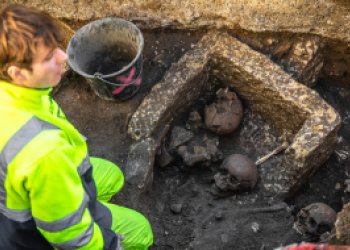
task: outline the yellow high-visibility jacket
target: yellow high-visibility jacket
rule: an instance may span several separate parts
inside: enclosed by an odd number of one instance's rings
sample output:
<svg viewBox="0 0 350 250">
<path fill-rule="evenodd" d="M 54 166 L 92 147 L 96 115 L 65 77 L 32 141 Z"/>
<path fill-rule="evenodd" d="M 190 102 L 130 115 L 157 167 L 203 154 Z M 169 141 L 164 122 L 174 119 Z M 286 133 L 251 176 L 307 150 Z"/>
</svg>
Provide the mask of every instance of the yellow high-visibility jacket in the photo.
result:
<svg viewBox="0 0 350 250">
<path fill-rule="evenodd" d="M 14 250 L 27 249 L 39 250 L 44 249 L 116 249 L 118 238 L 110 228 L 112 222 L 111 215 L 108 209 L 96 200 L 96 190 L 86 144 L 84 139 L 81 135 L 65 117 L 58 104 L 49 96 L 51 89 L 37 89 L 21 87 L 4 81 L 0 81 L 0 223 L 0 249 Z"/>
</svg>

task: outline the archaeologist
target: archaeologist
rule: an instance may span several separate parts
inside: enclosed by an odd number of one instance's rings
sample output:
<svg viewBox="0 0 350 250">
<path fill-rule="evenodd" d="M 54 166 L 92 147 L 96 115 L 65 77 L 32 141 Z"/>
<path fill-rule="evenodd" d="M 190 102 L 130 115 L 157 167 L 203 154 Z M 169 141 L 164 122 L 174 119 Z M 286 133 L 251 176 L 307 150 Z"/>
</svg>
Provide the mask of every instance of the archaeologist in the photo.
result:
<svg viewBox="0 0 350 250">
<path fill-rule="evenodd" d="M 138 212 L 106 202 L 123 187 L 124 178 L 120 169 L 109 161 L 97 158 L 89 157 L 87 145 L 83 137 L 66 118 L 59 106 L 50 96 L 51 89 L 59 83 L 67 56 L 58 46 L 60 39 L 59 32 L 54 20 L 48 15 L 33 9 L 18 5 L 10 5 L 0 11 L 0 114 L 1 118 L 0 133 L 0 249 L 6 250 L 87 249 L 95 250 L 146 249 L 153 243 L 152 229 L 146 218 Z"/>
</svg>

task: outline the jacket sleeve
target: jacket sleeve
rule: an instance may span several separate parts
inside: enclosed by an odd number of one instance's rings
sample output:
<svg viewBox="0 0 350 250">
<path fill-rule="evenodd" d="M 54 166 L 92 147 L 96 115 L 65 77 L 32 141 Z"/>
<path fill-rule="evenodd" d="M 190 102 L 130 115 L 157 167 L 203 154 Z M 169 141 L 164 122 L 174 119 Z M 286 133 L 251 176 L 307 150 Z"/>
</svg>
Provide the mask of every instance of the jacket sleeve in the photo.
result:
<svg viewBox="0 0 350 250">
<path fill-rule="evenodd" d="M 88 208 L 88 204 L 89 198 L 84 189 L 81 179 L 77 170 L 77 158 L 74 147 L 70 145 L 67 141 L 62 139 L 55 142 L 55 148 L 39 160 L 39 161 L 28 177 L 27 186 L 29 193 L 33 217 L 38 229 L 41 233 L 54 248 L 59 249 L 105 249 L 103 237 L 101 229 L 94 221 Z"/>
</svg>

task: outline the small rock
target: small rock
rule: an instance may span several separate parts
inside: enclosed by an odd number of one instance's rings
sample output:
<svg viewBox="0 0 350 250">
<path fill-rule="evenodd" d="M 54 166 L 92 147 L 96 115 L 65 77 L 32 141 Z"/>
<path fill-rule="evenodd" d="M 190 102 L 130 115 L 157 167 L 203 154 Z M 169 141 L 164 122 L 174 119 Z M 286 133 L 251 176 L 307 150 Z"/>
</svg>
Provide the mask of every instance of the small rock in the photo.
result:
<svg viewBox="0 0 350 250">
<path fill-rule="evenodd" d="M 349 148 L 346 149 L 342 149 L 334 150 L 334 152 L 337 158 L 337 161 L 340 163 L 344 163 L 349 157 L 349 153 L 347 149 Z"/>
<path fill-rule="evenodd" d="M 165 167 L 169 165 L 173 162 L 174 158 L 170 155 L 168 151 L 165 147 L 166 146 L 162 145 L 160 151 L 159 155 L 157 155 L 156 160 L 157 165 L 161 167 Z"/>
<path fill-rule="evenodd" d="M 191 167 L 199 163 L 204 163 L 209 161 L 210 160 L 210 156 L 206 151 L 203 153 L 198 154 L 189 152 L 189 150 L 187 146 L 180 146 L 178 149 L 178 153 L 182 158 L 186 166 L 190 166 Z M 199 150 L 198 148 L 197 150 Z"/>
<path fill-rule="evenodd" d="M 219 142 L 218 138 L 209 138 L 205 141 L 206 145 L 207 151 L 211 158 L 212 163 L 213 162 L 217 162 L 223 160 L 223 155 L 222 151 L 220 151 L 218 147 L 219 143 Z"/>
<path fill-rule="evenodd" d="M 193 146 L 193 150 L 194 154 L 205 154 L 207 153 L 207 149 L 205 147 L 201 146 L 195 146 L 197 145 Z"/>
<path fill-rule="evenodd" d="M 180 203 L 175 203 L 170 206 L 170 210 L 175 214 L 180 214 L 182 210 L 182 206 L 184 206 Z"/>
<path fill-rule="evenodd" d="M 155 206 L 158 212 L 163 212 L 165 207 L 165 206 L 164 202 L 163 202 L 159 200 L 157 201 Z"/>
<path fill-rule="evenodd" d="M 260 232 L 260 226 L 257 222 L 253 222 L 251 225 L 251 228 L 254 233 L 256 233 Z"/>
<path fill-rule="evenodd" d="M 222 211 L 218 211 L 215 215 L 215 220 L 220 221 L 224 218 Z"/>
<path fill-rule="evenodd" d="M 182 145 L 190 140 L 194 137 L 194 134 L 190 131 L 178 126 L 176 126 L 172 129 L 171 133 L 170 144 L 170 150 L 172 150 L 181 145 Z"/>
<path fill-rule="evenodd" d="M 223 243 L 227 243 L 229 240 L 229 238 L 227 234 L 221 234 L 220 236 L 221 240 Z"/>
<path fill-rule="evenodd" d="M 192 111 L 189 115 L 188 121 L 186 123 L 186 128 L 190 129 L 194 129 L 195 130 L 201 127 L 202 127 L 202 118 L 198 111 Z"/>
</svg>

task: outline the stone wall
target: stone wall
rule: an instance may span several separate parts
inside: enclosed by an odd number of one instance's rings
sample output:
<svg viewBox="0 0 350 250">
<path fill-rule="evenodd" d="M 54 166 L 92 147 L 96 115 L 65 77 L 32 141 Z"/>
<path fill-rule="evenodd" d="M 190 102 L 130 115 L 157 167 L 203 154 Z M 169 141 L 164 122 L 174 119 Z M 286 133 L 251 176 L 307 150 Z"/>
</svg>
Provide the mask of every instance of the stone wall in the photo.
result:
<svg viewBox="0 0 350 250">
<path fill-rule="evenodd" d="M 186 53 L 177 63 L 172 65 L 163 80 L 154 86 L 133 115 L 128 128 L 128 133 L 133 139 L 142 141 L 152 137 L 159 129 L 162 124 L 170 125 L 174 116 L 187 107 L 195 100 L 205 85 L 202 80 L 192 81 L 199 75 L 205 75 L 207 71 L 219 78 L 222 82 L 235 90 L 241 98 L 266 119 L 272 126 L 276 127 L 289 143 L 280 163 L 268 169 L 265 176 L 261 177 L 264 187 L 268 190 L 282 197 L 290 196 L 317 170 L 333 151 L 341 121 L 336 111 L 329 105 L 314 91 L 297 82 L 267 57 L 231 36 L 217 32 L 211 32 L 204 36 L 194 49 Z"/>
</svg>

